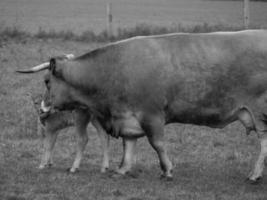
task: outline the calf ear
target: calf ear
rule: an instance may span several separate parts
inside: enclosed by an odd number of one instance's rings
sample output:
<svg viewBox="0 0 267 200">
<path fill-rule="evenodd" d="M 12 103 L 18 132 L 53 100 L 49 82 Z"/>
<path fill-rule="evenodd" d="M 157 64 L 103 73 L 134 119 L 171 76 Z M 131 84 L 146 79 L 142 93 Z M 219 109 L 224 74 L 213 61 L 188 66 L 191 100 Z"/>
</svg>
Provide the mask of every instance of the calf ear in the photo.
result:
<svg viewBox="0 0 267 200">
<path fill-rule="evenodd" d="M 51 58 L 50 61 L 50 65 L 49 70 L 53 73 L 51 74 L 55 74 L 56 66 L 56 59 L 55 58 Z"/>
</svg>

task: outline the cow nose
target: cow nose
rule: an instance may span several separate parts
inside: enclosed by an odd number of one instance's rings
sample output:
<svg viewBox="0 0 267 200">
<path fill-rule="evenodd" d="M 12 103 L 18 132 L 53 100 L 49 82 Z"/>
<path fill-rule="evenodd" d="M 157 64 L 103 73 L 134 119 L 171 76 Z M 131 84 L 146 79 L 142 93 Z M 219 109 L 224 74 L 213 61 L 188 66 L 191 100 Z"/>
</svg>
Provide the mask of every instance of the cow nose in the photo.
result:
<svg viewBox="0 0 267 200">
<path fill-rule="evenodd" d="M 41 105 L 40 112 L 45 113 L 49 112 L 51 109 L 51 108 L 50 104 L 46 104 L 43 100 L 41 103 Z"/>
</svg>

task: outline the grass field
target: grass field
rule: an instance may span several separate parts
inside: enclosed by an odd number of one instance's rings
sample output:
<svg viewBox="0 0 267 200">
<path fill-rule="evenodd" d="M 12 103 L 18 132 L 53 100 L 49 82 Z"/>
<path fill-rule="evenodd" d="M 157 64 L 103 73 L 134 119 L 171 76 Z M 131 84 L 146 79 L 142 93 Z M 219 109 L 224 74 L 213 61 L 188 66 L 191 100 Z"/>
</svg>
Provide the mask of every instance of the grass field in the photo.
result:
<svg viewBox="0 0 267 200">
<path fill-rule="evenodd" d="M 162 26 L 167 26 L 181 24 L 191 25 L 207 23 L 212 24 L 242 25 L 242 1 L 219 1 L 197 0 L 132 0 L 67 0 L 0 0 L 0 22 L 1 28 L 7 26 L 11 27 L 15 26 L 30 32 L 36 32 L 40 29 L 61 31 L 62 30 L 69 30 L 76 33 L 80 33 L 87 30 L 93 30 L 96 32 L 102 31 L 106 25 L 106 2 L 112 2 L 114 29 L 121 27 L 131 27 L 137 24 L 144 23 Z M 267 3 L 261 2 L 250 2 L 250 8 L 251 24 L 254 26 L 267 26 Z"/>
<path fill-rule="evenodd" d="M 58 40 L 46 40 L 28 39 L 20 40 L 0 39 L 0 46 L 0 127 L 1 131 L 0 138 L 0 199 L 7 200 L 79 200 L 90 199 L 95 200 L 110 199 L 137 200 L 152 199 L 163 200 L 167 199 L 198 200 L 228 199 L 241 200 L 262 200 L 267 199 L 267 181 L 266 174 L 260 185 L 250 185 L 244 181 L 259 150 L 258 140 L 255 134 L 246 137 L 243 127 L 236 123 L 231 125 L 222 130 L 179 124 L 167 126 L 165 130 L 170 157 L 174 164 L 174 180 L 169 182 L 160 180 L 160 170 L 157 157 L 145 138 L 139 140 L 137 152 L 137 164 L 134 168 L 132 173 L 123 177 L 114 177 L 112 172 L 100 174 L 101 154 L 101 146 L 94 128 L 90 126 L 88 127 L 89 141 L 81 167 L 80 172 L 76 174 L 69 174 L 65 171 L 72 163 L 75 151 L 75 138 L 74 129 L 67 129 L 61 133 L 56 146 L 54 159 L 55 163 L 53 168 L 41 171 L 37 169 L 42 149 L 40 139 L 37 135 L 35 114 L 26 93 L 30 92 L 34 95 L 42 92 L 42 73 L 34 75 L 24 75 L 13 73 L 16 69 L 34 65 L 47 60 L 50 56 L 65 53 L 72 53 L 77 54 L 94 48 L 100 45 Z M 120 140 L 113 139 L 111 143 L 111 168 L 115 169 L 120 161 L 122 148 Z"/>
</svg>

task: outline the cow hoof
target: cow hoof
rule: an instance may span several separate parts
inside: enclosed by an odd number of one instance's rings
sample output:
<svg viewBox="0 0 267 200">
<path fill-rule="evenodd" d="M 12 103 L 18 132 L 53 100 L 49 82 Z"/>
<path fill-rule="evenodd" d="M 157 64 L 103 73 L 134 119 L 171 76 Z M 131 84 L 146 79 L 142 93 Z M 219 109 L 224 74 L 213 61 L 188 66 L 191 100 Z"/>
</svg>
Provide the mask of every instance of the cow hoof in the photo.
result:
<svg viewBox="0 0 267 200">
<path fill-rule="evenodd" d="M 45 169 L 45 166 L 43 165 L 41 165 L 37 168 L 41 170 Z"/>
<path fill-rule="evenodd" d="M 131 178 L 136 179 L 140 176 L 139 175 L 137 172 L 128 172 L 127 171 L 126 176 Z"/>
<path fill-rule="evenodd" d="M 246 182 L 252 185 L 257 185 L 261 183 L 262 179 L 261 175 L 260 177 L 255 178 L 257 179 L 252 179 L 248 178 L 247 177 Z"/>
<path fill-rule="evenodd" d="M 78 168 L 74 169 L 76 168 L 68 168 L 67 171 L 68 172 L 72 174 L 80 172 L 79 171 L 79 169 Z"/>
<path fill-rule="evenodd" d="M 50 164 L 41 165 L 37 168 L 41 170 L 43 169 L 50 168 L 54 165 L 52 163 L 48 163 Z"/>
<path fill-rule="evenodd" d="M 160 177 L 161 180 L 168 181 L 173 181 L 173 177 L 171 176 L 167 176 L 164 174 L 163 173 Z"/>
<path fill-rule="evenodd" d="M 117 179 L 125 176 L 122 174 L 120 174 L 115 171 L 113 172 L 115 173 L 112 173 L 108 176 L 111 178 Z"/>
<path fill-rule="evenodd" d="M 101 173 L 105 173 L 110 169 L 107 167 L 103 167 L 105 168 L 101 168 Z"/>
<path fill-rule="evenodd" d="M 120 168 L 114 171 L 118 174 L 124 175 L 130 171 L 131 170 L 127 170 Z"/>
</svg>

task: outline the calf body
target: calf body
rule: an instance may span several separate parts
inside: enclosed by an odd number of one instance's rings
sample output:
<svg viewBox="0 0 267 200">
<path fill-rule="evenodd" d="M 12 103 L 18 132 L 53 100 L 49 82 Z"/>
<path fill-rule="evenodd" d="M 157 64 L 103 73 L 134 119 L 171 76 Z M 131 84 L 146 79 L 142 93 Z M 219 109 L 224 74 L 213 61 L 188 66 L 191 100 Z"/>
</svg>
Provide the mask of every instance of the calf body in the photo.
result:
<svg viewBox="0 0 267 200">
<path fill-rule="evenodd" d="M 71 168 L 70 167 L 70 172 L 76 172 L 79 168 L 82 158 L 83 152 L 88 141 L 88 137 L 86 129 L 90 121 L 96 129 L 101 142 L 102 151 L 103 157 L 101 168 L 101 172 L 105 172 L 109 167 L 109 142 L 110 138 L 106 133 L 101 127 L 97 121 L 93 120 L 88 110 L 77 109 L 73 111 L 64 111 L 50 112 L 49 110 L 45 110 L 48 112 L 43 112 L 44 108 L 39 106 L 43 103 L 45 99 L 38 98 L 32 99 L 33 105 L 36 111 L 38 119 L 38 129 L 39 135 L 42 135 L 43 139 L 43 153 L 41 157 L 41 162 L 38 169 L 41 169 L 52 166 L 52 154 L 54 147 L 59 131 L 68 127 L 75 126 L 77 134 L 77 147 L 75 159 L 73 164 Z"/>
</svg>

